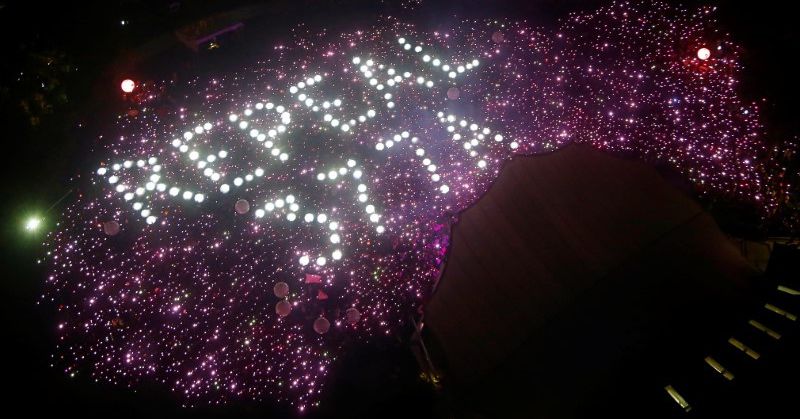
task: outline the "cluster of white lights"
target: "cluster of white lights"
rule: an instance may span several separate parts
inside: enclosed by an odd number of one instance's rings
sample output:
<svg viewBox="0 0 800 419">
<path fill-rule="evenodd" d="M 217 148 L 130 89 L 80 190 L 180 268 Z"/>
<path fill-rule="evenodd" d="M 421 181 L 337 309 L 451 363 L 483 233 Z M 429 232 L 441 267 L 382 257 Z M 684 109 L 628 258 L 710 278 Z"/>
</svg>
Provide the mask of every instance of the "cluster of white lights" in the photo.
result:
<svg viewBox="0 0 800 419">
<path fill-rule="evenodd" d="M 307 91 L 308 88 L 322 81 L 322 76 L 318 74 L 311 77 L 309 77 L 289 87 L 290 93 L 295 96 L 298 101 L 316 113 L 323 112 L 323 121 L 332 127 L 346 133 L 351 133 L 354 127 L 359 123 L 363 123 L 376 116 L 376 112 L 371 109 L 355 118 L 348 119 L 343 117 L 337 117 L 331 114 L 330 110 L 342 107 L 342 100 L 338 98 L 331 100 L 319 100 L 312 97 Z"/>
<path fill-rule="evenodd" d="M 290 194 L 283 197 L 277 198 L 266 202 L 262 208 L 258 208 L 254 213 L 255 218 L 260 219 L 272 214 L 276 218 L 284 218 L 291 223 L 298 219 L 298 213 L 301 209 L 300 205 L 295 196 Z M 307 212 L 302 219 L 306 224 L 317 224 L 323 227 L 329 235 L 328 240 L 332 245 L 336 245 L 330 254 L 331 259 L 337 261 L 341 259 L 343 255 L 342 251 L 338 247 L 341 243 L 341 237 L 339 232 L 341 228 L 339 222 L 331 220 L 325 213 L 317 213 Z M 311 261 L 311 257 L 306 252 L 299 257 L 298 263 L 302 266 L 307 266 Z M 320 255 L 315 258 L 316 265 L 320 267 L 325 266 L 328 260 L 326 256 Z"/>
<path fill-rule="evenodd" d="M 271 102 L 264 103 L 260 101 L 254 105 L 256 110 L 266 112 L 271 111 L 278 114 L 280 122 L 275 125 L 264 130 L 260 130 L 254 125 L 262 123 L 257 117 L 253 122 L 249 119 L 254 113 L 253 109 L 247 108 L 239 115 L 234 113 L 229 116 L 229 121 L 238 125 L 239 129 L 248 132 L 249 137 L 262 144 L 265 149 L 270 150 L 270 155 L 284 162 L 288 160 L 288 154 L 276 147 L 275 142 L 279 135 L 283 134 L 287 131 L 287 127 L 291 122 L 291 113 L 282 105 L 276 105 Z"/>
<path fill-rule="evenodd" d="M 441 177 L 439 173 L 437 173 L 438 168 L 426 154 L 425 149 L 419 146 L 419 138 L 415 136 L 412 137 L 408 131 L 403 131 L 399 134 L 395 134 L 389 139 L 379 138 L 375 146 L 376 150 L 381 151 L 388 150 L 397 145 L 408 143 L 411 148 L 415 147 L 414 152 L 415 156 L 419 159 L 427 172 L 430 173 L 430 179 L 435 183 L 441 182 Z M 442 184 L 439 188 L 440 193 L 447 193 L 449 190 L 449 186 Z M 410 137 L 410 141 L 403 141 L 409 139 Z"/>
<path fill-rule="evenodd" d="M 274 140 L 280 134 L 286 132 L 287 126 L 291 121 L 291 114 L 281 105 L 276 105 L 270 102 L 265 103 L 257 102 L 254 108 L 259 111 L 273 111 L 279 114 L 280 124 L 268 129 L 265 134 L 252 126 L 259 122 L 254 123 L 247 119 L 253 115 L 254 111 L 249 107 L 245 108 L 241 115 L 234 113 L 230 114 L 228 118 L 230 122 L 238 125 L 239 129 L 244 130 L 251 128 L 248 132 L 250 137 L 262 143 L 266 149 L 270 150 L 271 155 L 284 163 L 289 158 L 288 154 L 274 147 Z M 219 160 L 226 158 L 229 154 L 225 149 L 217 153 L 201 156 L 200 152 L 190 147 L 190 143 L 197 135 L 208 133 L 214 125 L 208 122 L 203 125 L 199 125 L 192 131 L 188 131 L 183 134 L 183 139 L 176 138 L 170 143 L 182 153 L 187 154 L 189 158 L 206 177 L 215 182 L 220 181 L 225 175 L 214 170 L 213 164 Z M 264 170 L 258 167 L 253 173 L 248 173 L 243 176 L 237 176 L 233 181 L 234 186 L 240 186 L 246 181 L 250 181 L 255 177 L 263 176 Z M 227 193 L 232 187 L 227 183 L 220 186 L 220 192 Z"/>
<path fill-rule="evenodd" d="M 109 167 L 99 167 L 95 173 L 100 176 L 108 175 L 107 180 L 114 188 L 117 193 L 122 193 L 125 201 L 132 201 L 132 208 L 144 218 L 147 224 L 154 224 L 157 219 L 150 205 L 146 203 L 151 194 L 155 192 L 167 193 L 169 196 L 176 197 L 180 194 L 183 199 L 187 201 L 192 200 L 201 204 L 205 199 L 205 194 L 184 190 L 181 195 L 181 188 L 163 183 L 160 174 L 162 168 L 156 157 L 150 157 L 146 160 L 142 159 L 136 161 L 128 160 L 113 164 Z M 123 170 L 133 168 L 134 164 L 140 170 L 149 170 L 151 173 L 146 184 L 134 187 L 121 183 L 120 175 Z"/>
<path fill-rule="evenodd" d="M 357 167 L 357 162 L 350 158 L 346 163 L 346 167 L 344 166 L 332 170 L 319 172 L 316 177 L 318 181 L 328 181 L 340 179 L 345 180 L 350 180 L 346 176 L 352 169 L 352 182 L 359 181 L 363 176 L 363 170 Z M 368 217 L 370 222 L 377 224 L 381 221 L 382 215 L 377 213 L 375 205 L 369 201 L 369 197 L 366 184 L 359 182 L 356 187 L 357 191 L 356 199 L 363 206 L 364 210 Z M 379 225 L 375 228 L 377 233 L 381 234 L 386 231 L 384 225 Z"/>
<path fill-rule="evenodd" d="M 260 122 L 257 118 L 253 123 L 248 118 L 254 114 L 253 108 L 247 108 L 239 115 L 234 113 L 229 116 L 229 121 L 233 123 L 238 123 L 238 127 L 242 130 L 246 130 L 250 128 L 248 132 L 249 136 L 262 144 L 265 149 L 269 150 L 270 155 L 282 162 L 287 161 L 289 157 L 287 153 L 283 152 L 275 146 L 275 141 L 279 135 L 287 132 L 287 125 L 291 123 L 291 115 L 283 105 L 276 105 L 271 102 L 257 102 L 254 107 L 257 111 L 269 112 L 268 111 L 277 113 L 281 122 L 263 132 L 252 126 Z M 249 182 L 264 175 L 264 169 L 257 167 L 253 172 L 240 176 L 236 176 L 232 181 L 233 187 L 237 187 L 242 186 L 245 182 Z M 223 193 L 228 193 L 231 189 L 231 184 L 225 183 L 220 186 L 219 190 Z"/>
<path fill-rule="evenodd" d="M 387 69 L 385 65 L 381 64 L 376 65 L 373 59 L 362 60 L 359 56 L 352 59 L 353 64 L 358 65 L 359 70 L 370 86 L 381 92 L 388 88 L 394 88 L 400 85 L 405 80 L 415 80 L 418 85 L 423 85 L 429 88 L 434 86 L 433 80 L 427 80 L 421 76 L 414 77 L 412 73 L 408 71 L 401 72 L 391 67 Z M 386 106 L 390 109 L 394 108 L 393 95 L 389 92 L 385 92 L 382 97 L 387 101 Z M 387 78 L 381 81 L 377 72 L 384 72 Z"/>
<path fill-rule="evenodd" d="M 242 177 L 235 177 L 232 182 L 234 187 L 239 187 L 246 183 L 251 181 L 257 178 L 263 177 L 265 173 L 264 169 L 258 167 L 251 173 L 249 173 Z M 231 186 L 226 183 L 220 186 L 219 190 L 224 194 L 228 193 L 231 190 Z"/>
<path fill-rule="evenodd" d="M 471 123 L 465 119 L 458 120 L 456 116 L 451 114 L 445 116 L 444 112 L 439 112 L 437 116 L 440 122 L 445 126 L 453 141 L 462 141 L 462 145 L 465 151 L 472 157 L 478 159 L 477 166 L 482 169 L 487 167 L 486 156 L 480 156 L 477 150 L 487 138 L 492 138 L 495 142 L 500 143 L 506 140 L 502 134 L 496 133 L 493 136 L 491 129 L 487 127 L 482 127 L 475 123 Z M 511 142 L 510 149 L 516 149 L 519 145 L 515 142 Z"/>
<path fill-rule="evenodd" d="M 269 102 L 258 102 L 237 113 L 230 113 L 228 120 L 251 138 L 263 144 L 272 156 L 281 161 L 287 161 L 289 156 L 276 147 L 275 140 L 286 132 L 292 118 L 286 107 Z M 342 106 L 342 99 L 319 100 L 311 96 L 310 89 L 323 83 L 322 75 L 317 74 L 305 78 L 289 87 L 289 92 L 300 104 L 315 113 L 319 113 L 326 124 L 344 133 L 351 133 L 355 126 L 375 117 L 377 113 L 373 108 L 355 118 L 338 117 L 334 115 Z M 402 84 L 434 87 L 434 80 L 378 63 L 371 58 L 365 59 L 356 56 L 351 59 L 369 85 L 381 93 L 388 109 L 394 108 L 393 93 L 388 91 Z M 170 196 L 201 202 L 206 198 L 203 194 L 160 183 L 160 167 L 152 157 L 152 162 L 139 161 L 135 164 L 141 168 L 152 164 L 152 173 L 147 184 L 132 191 L 127 185 L 118 184 L 119 176 L 112 174 L 108 181 L 133 204 L 134 208 L 151 224 L 157 219 L 138 197 L 144 197 L 150 191 L 164 192 Z M 184 132 L 182 136 L 173 140 L 171 144 L 187 157 L 206 177 L 215 182 L 224 181 L 226 175 L 214 169 L 214 165 L 230 154 L 225 150 L 205 155 L 191 145 L 196 136 L 208 134 L 215 126 L 207 122 Z M 315 174 L 318 181 L 350 180 L 357 190 L 356 197 L 371 223 L 377 224 L 376 231 L 383 234 L 386 226 L 380 225 L 382 215 L 378 213 L 375 204 L 370 202 L 366 183 L 360 180 L 364 170 L 357 167 L 355 160 L 348 160 L 346 165 Z M 492 134 L 490 129 L 440 112 L 437 116 L 455 141 L 462 141 L 464 149 L 477 160 L 478 168 L 486 168 L 485 156 L 479 156 L 477 149 L 486 138 Z M 398 144 L 408 144 L 432 181 L 438 184 L 438 191 L 443 194 L 450 192 L 450 187 L 443 183 L 437 167 L 419 144 L 419 139 L 410 135 L 407 130 L 386 139 L 381 138 L 375 146 L 378 151 L 387 150 Z M 463 65 L 448 64 L 425 51 L 421 45 L 414 45 L 399 37 L 398 42 L 406 52 L 413 49 L 424 62 L 443 71 L 451 79 L 479 65 L 478 59 Z M 256 218 L 265 218 L 270 212 L 291 222 L 298 219 L 300 207 L 292 194 L 269 202 L 254 211 Z M 265 169 L 258 167 L 252 171 L 222 183 L 218 189 L 223 194 L 265 175 Z M 306 213 L 301 219 L 306 222 L 328 223 L 326 214 Z M 278 119 L 266 130 L 258 114 L 276 113 Z M 329 226 L 333 232 L 329 238 L 332 244 L 338 245 L 341 239 L 337 231 L 338 223 L 330 221 Z M 127 161 L 113 166 L 114 170 L 132 167 L 133 161 Z M 300 265 L 305 266 L 311 263 L 311 256 L 304 254 L 300 258 Z M 326 256 L 318 256 L 315 261 L 318 266 L 323 266 L 328 262 Z M 336 261 L 343 256 L 338 247 L 329 256 Z M 494 140 L 502 142 L 503 136 L 495 133 Z M 97 174 L 105 174 L 107 169 L 102 167 Z M 515 141 L 510 148 L 518 147 Z"/>
<path fill-rule="evenodd" d="M 422 61 L 429 64 L 434 68 L 440 70 L 447 75 L 450 79 L 454 79 L 468 70 L 478 67 L 480 63 L 478 59 L 473 59 L 472 61 L 462 65 L 461 64 L 445 63 L 439 58 L 425 52 L 422 45 L 418 45 L 414 46 L 404 38 L 398 38 L 398 42 L 404 50 L 409 51 L 413 48 L 414 52 L 421 56 Z"/>
</svg>

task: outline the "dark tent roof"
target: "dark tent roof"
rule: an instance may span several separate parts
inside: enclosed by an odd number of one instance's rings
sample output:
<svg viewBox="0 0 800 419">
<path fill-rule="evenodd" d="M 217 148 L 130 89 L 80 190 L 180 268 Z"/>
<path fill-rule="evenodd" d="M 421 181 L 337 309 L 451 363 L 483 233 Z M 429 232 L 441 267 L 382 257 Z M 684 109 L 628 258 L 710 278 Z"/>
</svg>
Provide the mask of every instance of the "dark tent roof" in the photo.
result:
<svg viewBox="0 0 800 419">
<path fill-rule="evenodd" d="M 668 400 L 663 387 L 670 384 L 671 370 L 686 362 L 702 363 L 706 340 L 718 340 L 747 298 L 752 269 L 697 203 L 667 183 L 651 166 L 605 154 L 585 146 L 573 145 L 547 155 L 517 158 L 506 165 L 492 188 L 472 207 L 463 212 L 453 232 L 450 254 L 437 289 L 425 308 L 425 326 L 438 350 L 446 381 L 469 401 L 470 409 L 486 417 L 567 417 L 588 414 L 600 406 L 616 411 L 619 406 L 646 405 L 645 399 Z"/>
</svg>

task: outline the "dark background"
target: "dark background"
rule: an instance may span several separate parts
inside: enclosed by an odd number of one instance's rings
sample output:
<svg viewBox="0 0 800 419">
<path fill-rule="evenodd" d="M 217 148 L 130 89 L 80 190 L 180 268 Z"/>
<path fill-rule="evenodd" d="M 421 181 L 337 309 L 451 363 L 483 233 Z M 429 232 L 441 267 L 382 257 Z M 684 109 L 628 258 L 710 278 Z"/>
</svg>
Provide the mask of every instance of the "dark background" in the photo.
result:
<svg viewBox="0 0 800 419">
<path fill-rule="evenodd" d="M 0 179 L 2 251 L 1 309 L 2 405 L 4 411 L 88 417 L 115 416 L 201 416 L 280 417 L 291 413 L 267 402 L 208 409 L 183 409 L 167 390 L 145 387 L 133 392 L 125 388 L 93 383 L 86 375 L 71 379 L 50 366 L 54 335 L 50 309 L 36 305 L 45 273 L 35 261 L 41 256 L 43 234 L 27 234 L 22 227 L 26 216 L 35 212 L 43 213 L 71 189 L 71 178 L 93 160 L 89 151 L 112 117 L 126 108 L 118 93 L 121 78 L 186 80 L 194 75 L 220 73 L 252 63 L 293 26 L 301 22 L 311 27 L 346 27 L 358 22 L 369 23 L 377 13 L 400 15 L 423 26 L 461 17 L 515 17 L 551 28 L 570 11 L 589 10 L 607 1 L 547 0 L 464 0 L 424 1 L 411 12 L 401 7 L 414 1 L 312 0 L 276 1 L 260 3 L 239 0 L 60 2 L 33 1 L 17 2 L 0 1 L 0 30 L 2 38 L 0 61 L 0 156 L 3 175 Z M 795 103 L 798 93 L 796 60 L 800 52 L 797 17 L 780 1 L 718 1 L 721 24 L 744 49 L 743 96 L 751 100 L 767 99 L 762 108 L 771 141 L 794 137 L 798 131 Z M 444 408 L 429 384 L 419 380 L 417 364 L 404 342 L 391 339 L 353 350 L 338 363 L 332 375 L 320 409 L 309 417 L 439 417 Z M 173 29 L 207 16 L 256 3 L 256 13 L 242 31 L 220 40 L 220 49 L 195 53 L 171 42 Z M 783 396 L 764 391 L 749 394 L 748 406 L 781 403 Z M 57 203 L 45 216 L 44 230 L 52 229 L 61 207 Z"/>
</svg>

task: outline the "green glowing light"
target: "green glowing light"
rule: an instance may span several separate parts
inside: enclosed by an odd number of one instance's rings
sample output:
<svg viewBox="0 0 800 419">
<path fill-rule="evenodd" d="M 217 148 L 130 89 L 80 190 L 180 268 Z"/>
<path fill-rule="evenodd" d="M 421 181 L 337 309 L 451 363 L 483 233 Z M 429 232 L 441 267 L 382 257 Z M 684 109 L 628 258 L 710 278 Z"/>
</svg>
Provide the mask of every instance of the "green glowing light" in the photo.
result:
<svg viewBox="0 0 800 419">
<path fill-rule="evenodd" d="M 33 232 L 37 230 L 38 230 L 42 223 L 42 219 L 36 216 L 32 216 L 27 219 L 25 223 L 25 229 L 28 231 Z"/>
</svg>

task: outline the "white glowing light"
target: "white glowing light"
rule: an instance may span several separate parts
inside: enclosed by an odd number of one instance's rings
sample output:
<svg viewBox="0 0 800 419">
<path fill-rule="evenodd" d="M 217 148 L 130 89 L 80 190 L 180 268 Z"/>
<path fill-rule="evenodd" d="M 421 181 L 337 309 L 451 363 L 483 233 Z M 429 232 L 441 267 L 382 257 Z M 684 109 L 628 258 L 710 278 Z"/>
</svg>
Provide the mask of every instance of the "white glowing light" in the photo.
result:
<svg viewBox="0 0 800 419">
<path fill-rule="evenodd" d="M 126 79 L 122 81 L 120 86 L 122 91 L 126 93 L 130 93 L 135 89 L 136 85 L 134 81 L 130 79 Z"/>
</svg>

